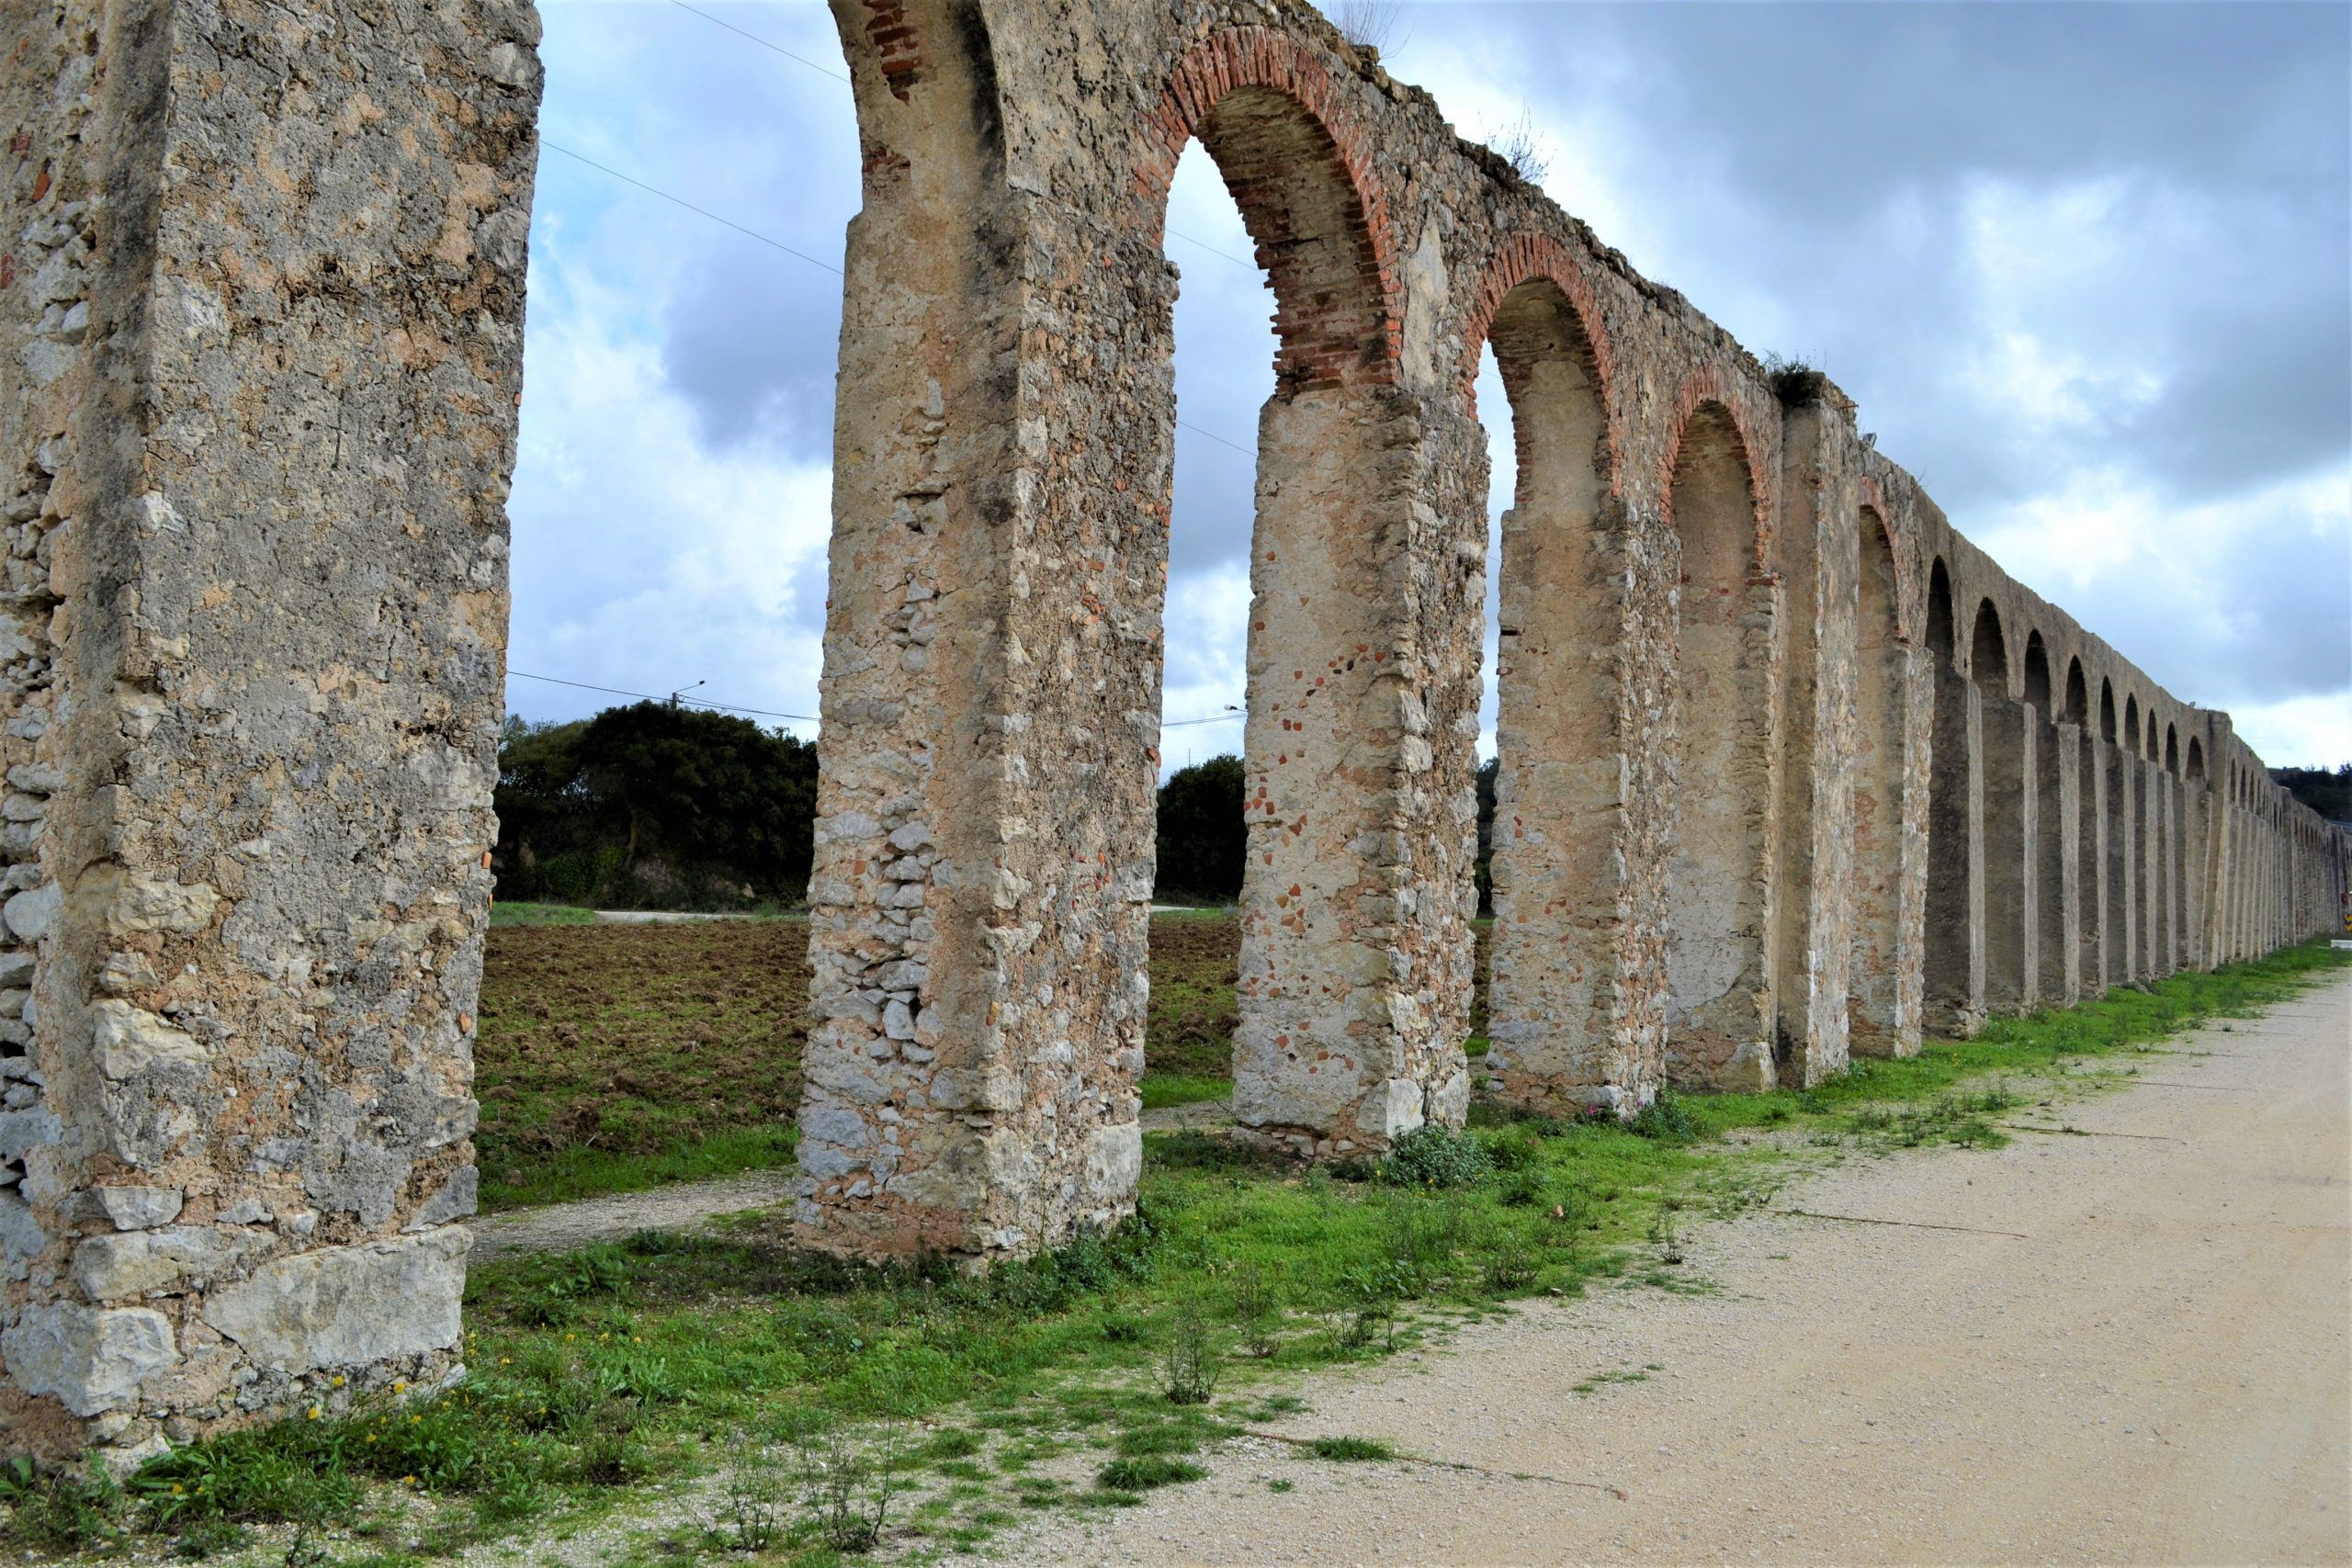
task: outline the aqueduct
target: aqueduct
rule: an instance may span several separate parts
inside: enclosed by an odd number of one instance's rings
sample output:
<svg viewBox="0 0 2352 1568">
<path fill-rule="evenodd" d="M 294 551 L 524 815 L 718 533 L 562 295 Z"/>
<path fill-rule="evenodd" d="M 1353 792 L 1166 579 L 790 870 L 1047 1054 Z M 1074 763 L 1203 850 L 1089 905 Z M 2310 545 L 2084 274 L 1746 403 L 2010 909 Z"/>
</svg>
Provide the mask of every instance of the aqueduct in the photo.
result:
<svg viewBox="0 0 2352 1568">
<path fill-rule="evenodd" d="M 1486 1091 L 1548 1108 L 1637 1107 L 1667 1080 L 1729 1089 L 1807 1082 L 1997 1015 L 2262 953 L 2332 923 L 2346 882 L 2346 840 L 2277 789 L 2223 714 L 2185 704 L 1968 544 L 1820 377 L 1771 373 L 1672 290 L 1653 284 L 1297 0 L 831 0 L 855 84 L 865 186 L 848 242 L 812 947 L 820 1019 L 808 1056 L 798 1234 L 823 1248 L 1019 1254 L 1128 1213 L 1135 1190 L 1173 411 L 1163 207 L 1177 155 L 1197 138 L 1235 193 L 1280 302 L 1278 389 L 1261 413 L 1246 745 L 1250 826 L 1235 1111 L 1246 1134 L 1309 1157 L 1363 1154 Z M 507 607 L 505 499 L 519 391 L 538 24 L 524 0 L 16 0 L 7 9 L 5 334 L 6 945 L 0 953 L 0 1449 L 137 1455 L 333 1390 L 455 1375 L 474 1110 L 469 1086 Z M 1487 463 L 1470 384 L 1491 344 L 1517 414 L 1517 502 L 1504 524 L 1492 1056 L 1464 1061 Z"/>
</svg>

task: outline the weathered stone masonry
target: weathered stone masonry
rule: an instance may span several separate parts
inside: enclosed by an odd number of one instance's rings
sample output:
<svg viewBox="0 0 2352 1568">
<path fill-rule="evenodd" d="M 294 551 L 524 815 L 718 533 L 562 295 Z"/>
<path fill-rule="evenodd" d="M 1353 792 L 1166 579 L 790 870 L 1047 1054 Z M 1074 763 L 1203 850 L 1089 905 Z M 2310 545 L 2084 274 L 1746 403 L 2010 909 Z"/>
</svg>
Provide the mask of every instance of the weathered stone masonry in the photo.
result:
<svg viewBox="0 0 2352 1568">
<path fill-rule="evenodd" d="M 804 1126 L 801 1235 L 827 1247 L 1021 1251 L 1120 1216 L 1132 1200 L 1172 419 L 1169 311 L 1177 279 L 1159 245 L 1168 177 L 1187 139 L 1199 138 L 1235 193 L 1278 299 L 1277 390 L 1261 415 L 1247 749 L 1251 825 L 1235 1108 L 1245 1133 L 1310 1156 L 1374 1152 L 1421 1120 L 1457 1118 L 1473 1078 L 1462 1054 L 1485 462 L 1469 384 L 1491 344 L 1517 419 L 1517 502 L 1504 521 L 1493 1052 L 1477 1072 L 1489 1091 L 1554 1108 L 1640 1105 L 1668 1077 L 1721 1089 L 1819 1080 L 1858 1050 L 1912 1052 L 1922 1033 L 2256 951 L 2318 923 L 2303 908 L 2223 940 L 2225 907 L 2284 910 L 2290 884 L 2260 881 L 2289 812 L 2199 815 L 2219 777 L 2259 774 L 2223 716 L 2182 705 L 1966 543 L 1909 478 L 1860 438 L 1849 400 L 1817 378 L 1776 378 L 1676 294 L 1648 282 L 1303 5 L 1261 1 L 1117 6 L 834 2 L 856 88 L 867 178 L 848 279 L 815 953 L 821 993 Z M 2311 910 L 2344 875 L 2334 836 L 2293 886 Z"/>
<path fill-rule="evenodd" d="M 1296 0 L 833 0 L 859 102 L 865 204 L 850 229 L 841 376 L 799 1234 L 820 1247 L 1012 1255 L 1120 1218 L 1135 1198 L 1173 413 L 1166 185 L 1187 140 L 1201 140 L 1234 189 L 1279 300 L 1277 389 L 1261 414 L 1246 748 L 1251 816 L 1235 1107 L 1246 1134 L 1311 1157 L 1365 1154 L 1464 1111 L 1487 463 L 1470 387 L 1490 344 L 1518 417 L 1517 502 L 1504 527 L 1497 956 L 1487 1091 L 1548 1107 L 1639 1107 L 1670 1077 L 1718 1089 L 1809 1081 L 2002 1010 L 2258 953 L 2335 919 L 2346 845 L 2283 798 L 2222 716 L 2183 705 L 1972 548 L 1819 378 L 1774 377 L 1673 291 L 1650 283 Z M 473 1113 L 469 1066 L 506 613 L 504 558 L 537 72 L 531 9 L 504 0 L 39 0 L 6 9 L 7 175 L 0 288 L 7 560 L 0 642 L 0 1447 L 61 1458 L 96 1443 L 118 1464 L 226 1421 L 455 1375 Z"/>
<path fill-rule="evenodd" d="M 7 542 L 0 756 L 6 766 L 6 950 L 0 953 L 0 1449 L 62 1457 L 95 1443 L 120 1463 L 220 1422 L 401 1381 L 426 1387 L 456 1372 L 465 1232 L 474 1188 L 470 1065 L 506 616 L 504 500 L 520 378 L 524 262 L 537 84 L 534 12 L 492 0 L 264 6 L 250 0 L 28 0 L 5 8 L 6 215 L 0 235 L 0 438 Z"/>
</svg>

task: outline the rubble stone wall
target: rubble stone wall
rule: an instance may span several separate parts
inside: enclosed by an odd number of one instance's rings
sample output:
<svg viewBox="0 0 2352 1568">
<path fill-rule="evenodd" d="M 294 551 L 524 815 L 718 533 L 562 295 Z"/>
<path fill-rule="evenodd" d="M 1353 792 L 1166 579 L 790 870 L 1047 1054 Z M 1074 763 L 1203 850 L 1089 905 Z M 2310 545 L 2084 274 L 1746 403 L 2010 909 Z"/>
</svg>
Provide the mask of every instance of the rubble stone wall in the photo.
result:
<svg viewBox="0 0 2352 1568">
<path fill-rule="evenodd" d="M 392 1382 L 428 1386 L 456 1371 L 474 1118 L 470 1066 L 507 620 L 505 495 L 513 459 L 537 78 L 535 14 L 500 0 L 273 6 L 243 0 L 48 0 L 8 9 L 6 210 L 0 310 L 7 530 L 6 802 L 0 1247 L 5 1248 L 0 1447 L 59 1457 L 95 1445 L 119 1464 L 217 1424 Z"/>
</svg>

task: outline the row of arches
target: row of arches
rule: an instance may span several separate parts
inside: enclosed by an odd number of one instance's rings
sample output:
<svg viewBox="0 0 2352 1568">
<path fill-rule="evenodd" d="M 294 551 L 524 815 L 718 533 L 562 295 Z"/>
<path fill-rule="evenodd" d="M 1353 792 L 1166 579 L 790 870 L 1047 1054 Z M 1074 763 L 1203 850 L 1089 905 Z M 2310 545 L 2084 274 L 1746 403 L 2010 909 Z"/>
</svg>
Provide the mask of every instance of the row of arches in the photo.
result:
<svg viewBox="0 0 2352 1568">
<path fill-rule="evenodd" d="M 922 71 L 892 80 L 852 44 L 869 182 L 849 251 L 814 932 L 815 1006 L 802 1124 L 805 1241 L 1014 1251 L 1121 1214 L 1134 1195 L 1170 505 L 1174 270 L 1161 249 L 1171 171 L 1197 141 L 1237 204 L 1275 299 L 1273 389 L 1258 421 L 1243 758 L 1249 814 L 1233 1110 L 1244 1135 L 1315 1158 L 1373 1152 L 1423 1121 L 1458 1122 L 1477 1079 L 1514 1099 L 1632 1110 L 1671 1077 L 1720 1089 L 1817 1079 L 1859 1048 L 1890 1050 L 2034 998 L 2181 959 L 2180 787 L 2206 768 L 2196 726 L 2003 614 L 1989 588 L 1965 603 L 1901 471 L 1866 453 L 1834 389 L 1796 396 L 1588 243 L 1566 217 L 1479 158 L 1315 22 L 1221 28 L 1188 7 L 997 12 L 987 27 L 1053 32 L 967 59 L 910 6 Z M 1512 503 L 1500 526 L 1491 1055 L 1466 1059 L 1487 460 L 1472 384 L 1490 349 L 1513 412 Z M 2098 947 L 2073 933 L 2103 898 Z"/>
</svg>

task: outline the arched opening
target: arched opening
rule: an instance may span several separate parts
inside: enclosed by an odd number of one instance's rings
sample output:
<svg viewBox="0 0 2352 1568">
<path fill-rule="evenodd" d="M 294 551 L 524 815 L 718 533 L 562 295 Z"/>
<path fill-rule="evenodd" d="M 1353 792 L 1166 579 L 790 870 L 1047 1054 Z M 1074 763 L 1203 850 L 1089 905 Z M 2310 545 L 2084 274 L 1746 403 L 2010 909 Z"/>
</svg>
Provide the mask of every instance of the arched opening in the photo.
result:
<svg viewBox="0 0 2352 1568">
<path fill-rule="evenodd" d="M 1981 898 L 1976 910 L 1984 956 L 1984 995 L 1986 1006 L 2013 1012 L 2032 998 L 2037 904 L 2033 874 L 2032 795 L 2036 751 L 2032 710 L 2008 696 L 2010 674 L 2007 639 L 1997 610 L 1989 598 L 1980 602 L 1972 628 L 1970 676 L 1979 694 Z"/>
<path fill-rule="evenodd" d="M 1399 922 L 1389 873 L 1374 869 L 1369 847 L 1396 828 L 1383 799 L 1401 784 L 1414 745 L 1437 752 L 1432 778 L 1469 784 L 1475 750 L 1452 713 L 1430 712 L 1426 741 L 1374 721 L 1400 628 L 1384 599 L 1411 507 L 1378 405 L 1396 375 L 1387 272 L 1344 130 L 1291 92 L 1258 80 L 1214 39 L 1182 62 L 1154 129 L 1182 128 L 1140 170 L 1148 229 L 1160 236 L 1170 183 L 1189 139 L 1196 139 L 1230 194 L 1275 299 L 1272 389 L 1259 415 L 1250 558 L 1242 762 L 1247 833 L 1233 1053 L 1234 1115 L 1245 1133 L 1315 1156 L 1374 1150 L 1426 1118 L 1458 1121 L 1467 1098 L 1468 923 L 1448 899 L 1425 899 L 1417 920 Z M 1407 845 L 1404 857 L 1420 877 L 1451 884 L 1459 840 Z M 1430 614 L 1476 614 L 1445 596 L 1473 592 L 1473 570 L 1439 585 Z"/>
<path fill-rule="evenodd" d="M 2054 709 L 2054 689 L 2047 646 L 2038 628 L 2029 633 L 2024 663 L 2024 700 L 2030 712 L 2030 865 L 2036 912 L 2033 1001 L 2071 1002 L 2079 995 L 2078 933 L 2074 917 L 2076 904 L 2075 731 Z"/>
<path fill-rule="evenodd" d="M 1752 459 L 1727 409 L 1712 400 L 1699 404 L 1682 430 L 1667 503 L 1680 547 L 1673 723 L 1677 761 L 1676 840 L 1668 869 L 1668 1075 L 1679 1083 L 1731 1089 L 1770 1087 L 1772 1042 L 1767 973 L 1765 820 L 1770 800 L 1768 626 L 1754 614 L 1756 523 Z"/>
<path fill-rule="evenodd" d="M 2124 710 L 2124 748 L 2135 756 L 2139 755 L 2141 740 L 2140 709 L 2135 695 L 2129 695 L 2126 700 Z"/>
<path fill-rule="evenodd" d="M 1997 612 L 1988 598 L 1981 602 L 1973 626 L 1970 676 L 1980 689 L 1989 694 L 2006 696 L 2008 689 L 2008 668 L 2006 643 Z"/>
<path fill-rule="evenodd" d="M 2206 777 L 2204 753 L 2200 739 L 2192 736 L 2187 748 L 2186 777 L 2192 782 L 2202 783 Z"/>
<path fill-rule="evenodd" d="M 2119 730 L 2118 715 L 2111 682 L 2103 679 L 2101 686 L 2100 711 L 2100 739 L 2110 747 L 2117 742 Z"/>
<path fill-rule="evenodd" d="M 2026 652 L 2024 674 L 2024 700 L 2032 705 L 2045 721 L 2058 718 L 2052 706 L 2053 688 L 2046 647 L 2040 632 L 2036 630 L 2030 634 Z"/>
<path fill-rule="evenodd" d="M 1651 1092 L 1644 1063 L 1620 1058 L 1615 998 L 1622 879 L 1614 867 L 1618 803 L 1616 656 L 1623 641 L 1623 602 L 1600 531 L 1611 486 L 1607 396 L 1600 357 L 1577 308 L 1557 277 L 1537 275 L 1511 286 L 1495 305 L 1485 338 L 1509 401 L 1513 458 L 1510 505 L 1498 519 L 1495 649 L 1496 761 L 1491 858 L 1494 915 L 1487 1074 L 1510 1100 L 1567 1110 L 1620 1090 L 1638 1102 Z"/>
<path fill-rule="evenodd" d="M 2164 743 L 2164 765 L 2168 772 L 2177 774 L 2180 770 L 2179 746 L 2177 727 L 2169 723 L 2165 726 Z"/>
<path fill-rule="evenodd" d="M 1982 971 L 1975 943 L 1975 910 L 1981 903 L 1977 839 L 1981 812 L 1975 784 L 1978 762 L 1978 693 L 1958 666 L 1953 590 L 1944 560 L 1937 557 L 1930 565 L 1926 622 L 1932 709 L 1929 757 L 1929 818 L 1924 966 L 1928 1026 L 1951 1035 L 1973 1033 L 1982 1018 Z"/>
<path fill-rule="evenodd" d="M 2089 692 L 2085 670 L 2079 656 L 2068 658 L 2063 713 L 2074 728 L 2072 742 L 2076 755 L 2074 851 L 2075 865 L 2074 905 L 2076 914 L 2076 994 L 2102 994 L 2106 985 L 2106 925 L 2108 915 L 2104 876 L 2105 857 L 2106 785 L 2099 744 L 2091 725 Z"/>
<path fill-rule="evenodd" d="M 1893 538 L 1884 518 L 1864 507 L 1859 519 L 1853 790 L 1853 950 L 1849 976 L 1849 1049 L 1866 1055 L 1894 1055 L 1917 1042 L 1902 1004 L 1902 847 L 1905 815 L 1905 694 L 1909 685 L 1910 651 L 1899 635 L 1898 581 Z"/>
</svg>

